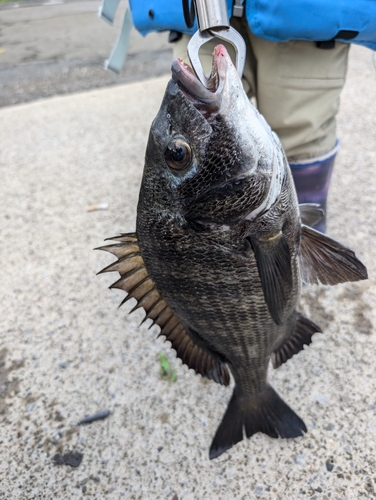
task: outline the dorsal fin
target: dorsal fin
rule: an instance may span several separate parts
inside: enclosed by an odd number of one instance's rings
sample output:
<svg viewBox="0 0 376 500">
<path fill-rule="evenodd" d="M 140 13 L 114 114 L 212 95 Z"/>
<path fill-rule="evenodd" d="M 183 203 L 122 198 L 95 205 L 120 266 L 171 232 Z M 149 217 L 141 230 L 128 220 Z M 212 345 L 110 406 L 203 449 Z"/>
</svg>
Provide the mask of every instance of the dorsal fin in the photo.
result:
<svg viewBox="0 0 376 500">
<path fill-rule="evenodd" d="M 118 271 L 121 277 L 109 288 L 116 288 L 124 290 L 128 294 L 120 305 L 134 297 L 138 302 L 131 312 L 141 307 L 146 311 L 145 320 L 149 318 L 153 321 L 152 325 L 157 324 L 161 329 L 159 336 L 163 336 L 171 342 L 173 348 L 182 362 L 197 373 L 223 385 L 228 385 L 230 380 L 228 369 L 225 363 L 215 357 L 215 353 L 207 351 L 196 344 L 175 314 L 163 299 L 149 276 L 140 252 L 136 233 L 129 233 L 108 239 L 118 241 L 119 243 L 104 246 L 97 249 L 110 252 L 119 259 L 104 269 L 99 273 Z"/>
</svg>

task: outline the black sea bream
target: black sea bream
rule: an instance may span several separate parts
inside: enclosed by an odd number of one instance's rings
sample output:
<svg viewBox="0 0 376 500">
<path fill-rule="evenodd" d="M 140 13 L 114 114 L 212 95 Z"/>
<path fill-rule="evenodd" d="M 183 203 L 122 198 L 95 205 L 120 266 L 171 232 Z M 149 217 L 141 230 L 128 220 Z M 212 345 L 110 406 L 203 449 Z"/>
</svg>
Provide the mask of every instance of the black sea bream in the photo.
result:
<svg viewBox="0 0 376 500">
<path fill-rule="evenodd" d="M 330 284 L 366 279 L 366 269 L 350 250 L 305 225 L 317 222 L 322 213 L 314 204 L 299 207 L 288 164 L 279 140 L 246 96 L 240 79 L 224 46 L 218 45 L 214 52 L 210 89 L 204 87 L 189 68 L 179 60 L 173 61 L 172 74 L 160 110 L 151 127 L 137 212 L 137 232 L 112 238 L 120 243 L 103 247 L 119 259 L 103 271 L 118 271 L 121 277 L 113 286 L 129 293 L 126 300 L 133 297 L 157 325 L 185 364 L 200 374 L 228 386 L 230 371 L 235 381 L 235 390 L 210 448 L 210 458 L 216 457 L 243 439 L 243 431 L 248 438 L 258 431 L 273 437 L 292 438 L 300 436 L 307 430 L 303 421 L 278 395 L 268 383 L 267 374 L 270 358 L 275 369 L 310 343 L 312 335 L 321 329 L 297 311 L 301 282 Z"/>
</svg>

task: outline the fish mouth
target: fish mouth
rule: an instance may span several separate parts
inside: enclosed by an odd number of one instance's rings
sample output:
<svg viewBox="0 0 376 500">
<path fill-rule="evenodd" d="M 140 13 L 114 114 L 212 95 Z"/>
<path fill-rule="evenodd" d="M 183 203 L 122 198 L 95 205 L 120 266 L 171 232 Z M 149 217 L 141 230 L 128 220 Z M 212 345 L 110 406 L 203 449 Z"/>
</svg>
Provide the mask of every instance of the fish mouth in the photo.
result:
<svg viewBox="0 0 376 500">
<path fill-rule="evenodd" d="M 189 100 L 194 104 L 196 108 L 204 114 L 215 114 L 219 112 L 222 107 L 223 87 L 224 87 L 227 73 L 229 56 L 226 49 L 223 45 L 220 44 L 215 47 L 213 54 L 212 68 L 211 73 L 208 79 L 208 87 L 205 86 L 198 78 L 190 66 L 180 59 L 175 59 L 172 64 L 172 78 L 178 85 L 180 89 Z"/>
</svg>

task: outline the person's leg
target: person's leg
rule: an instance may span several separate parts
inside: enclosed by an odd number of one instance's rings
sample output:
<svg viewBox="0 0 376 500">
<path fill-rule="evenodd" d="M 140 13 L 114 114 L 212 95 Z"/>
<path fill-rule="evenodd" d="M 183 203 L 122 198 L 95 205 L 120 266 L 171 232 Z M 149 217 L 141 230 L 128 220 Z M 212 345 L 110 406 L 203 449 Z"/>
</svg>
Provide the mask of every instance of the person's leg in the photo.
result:
<svg viewBox="0 0 376 500">
<path fill-rule="evenodd" d="M 318 49 L 314 42 L 295 41 L 280 43 L 268 42 L 249 34 L 257 62 L 256 97 L 259 110 L 279 137 L 290 164 L 297 191 L 299 202 L 319 203 L 325 211 L 326 201 L 337 148 L 336 125 L 336 115 L 338 111 L 341 91 L 345 81 L 349 48 L 347 44 L 336 42 L 334 49 L 328 50 Z M 316 228 L 324 232 L 326 225 L 325 219 L 320 222 Z"/>
<path fill-rule="evenodd" d="M 290 162 L 290 166 L 298 196 L 299 203 L 315 203 L 320 205 L 324 212 L 324 217 L 313 227 L 324 234 L 326 230 L 326 209 L 328 192 L 336 155 L 338 148 L 338 141 L 334 148 L 324 155 L 298 162 Z"/>
</svg>

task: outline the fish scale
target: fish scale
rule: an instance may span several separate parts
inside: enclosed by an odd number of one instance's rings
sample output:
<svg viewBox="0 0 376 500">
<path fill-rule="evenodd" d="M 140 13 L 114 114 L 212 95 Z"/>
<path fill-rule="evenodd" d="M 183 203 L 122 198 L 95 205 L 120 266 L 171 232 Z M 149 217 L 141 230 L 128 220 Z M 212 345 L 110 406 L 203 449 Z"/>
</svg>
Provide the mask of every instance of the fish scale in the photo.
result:
<svg viewBox="0 0 376 500">
<path fill-rule="evenodd" d="M 226 247 L 214 246 L 211 231 L 209 241 L 205 242 L 205 236 L 190 238 L 189 247 L 179 252 L 170 252 L 168 262 L 164 253 L 156 249 L 147 254 L 143 252 L 143 257 L 150 274 L 159 288 L 164 290 L 164 298 L 182 319 L 185 326 L 197 331 L 207 342 L 215 338 L 216 350 L 230 360 L 242 355 L 243 376 L 239 381 L 240 385 L 249 393 L 252 382 L 257 382 L 253 392 L 260 390 L 260 380 L 254 376 L 258 369 L 252 369 L 256 362 L 249 363 L 248 350 L 257 346 L 257 355 L 267 366 L 268 362 L 267 356 L 272 352 L 279 327 L 272 320 L 263 296 L 255 259 L 230 253 Z M 141 227 L 138 231 L 141 247 L 143 238 L 156 241 L 159 249 L 162 243 L 158 236 L 158 227 L 155 236 L 151 227 L 145 232 Z M 180 240 L 179 232 L 176 228 L 168 240 L 168 248 L 177 248 L 169 239 L 175 237 Z M 241 279 L 237 272 L 238 264 L 244 269 Z M 187 311 L 188 315 L 181 313 L 182 309 Z M 188 300 L 192 308 L 187 307 Z M 150 213 L 150 221 L 154 217 Z M 218 269 L 218 261 L 222 265 Z M 210 297 L 209 301 L 203 297 Z M 265 386 L 266 379 L 262 381 Z M 262 371 L 267 371 L 263 366 Z"/>
<path fill-rule="evenodd" d="M 298 438 L 307 431 L 304 421 L 288 406 L 267 382 L 269 360 L 277 368 L 309 345 L 315 332 L 321 332 L 320 328 L 297 311 L 302 281 L 330 285 L 367 278 L 367 270 L 351 250 L 307 226 L 318 222 L 323 212 L 314 205 L 298 206 L 291 174 L 280 141 L 248 99 L 225 47 L 218 45 L 213 54 L 213 80 L 217 85 L 208 91 L 182 61 L 174 60 L 172 67 L 172 79 L 167 86 L 164 98 L 150 131 L 137 210 L 136 233 L 124 234 L 116 238 L 120 243 L 103 246 L 119 260 L 105 268 L 104 272 L 118 271 L 121 278 L 112 285 L 127 292 L 126 300 L 133 297 L 137 302 L 135 309 L 143 307 L 148 318 L 161 328 L 160 334 L 169 340 L 182 362 L 197 373 L 223 385 L 229 385 L 231 372 L 235 382 L 233 394 L 210 447 L 210 459 L 216 458 L 247 436 L 262 432 L 273 438 Z"/>
</svg>

